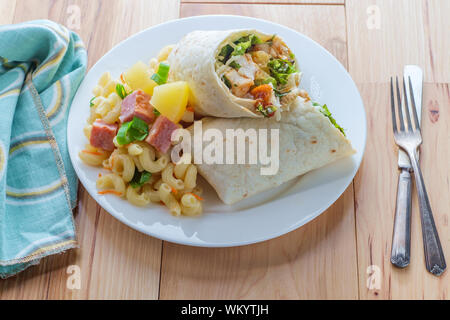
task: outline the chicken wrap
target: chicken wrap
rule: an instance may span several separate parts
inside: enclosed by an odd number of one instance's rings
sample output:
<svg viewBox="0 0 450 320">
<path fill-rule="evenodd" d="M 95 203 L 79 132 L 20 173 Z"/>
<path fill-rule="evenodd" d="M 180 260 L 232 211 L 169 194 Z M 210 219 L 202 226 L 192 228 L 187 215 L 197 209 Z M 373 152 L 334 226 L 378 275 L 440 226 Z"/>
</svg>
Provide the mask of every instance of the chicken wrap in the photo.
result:
<svg viewBox="0 0 450 320">
<path fill-rule="evenodd" d="M 229 118 L 248 117 L 253 118 L 274 117 L 279 120 L 281 116 L 281 112 L 287 110 L 297 96 L 305 97 L 306 93 L 299 89 L 300 79 L 300 73 L 295 56 L 282 39 L 278 35 L 265 34 L 256 30 L 229 30 L 225 31 L 195 31 L 188 34 L 174 47 L 168 58 L 170 66 L 170 77 L 175 81 L 180 80 L 188 82 L 192 95 L 190 102 L 197 115 Z"/>
<path fill-rule="evenodd" d="M 276 157 L 278 162 L 270 173 L 267 169 L 274 164 L 263 164 L 260 157 L 257 164 L 244 163 L 239 165 L 236 160 L 233 164 L 228 164 L 225 159 L 231 150 L 225 149 L 223 164 L 197 163 L 198 171 L 213 187 L 222 201 L 226 204 L 232 204 L 251 196 L 272 188 L 276 187 L 289 180 L 330 163 L 344 157 L 352 155 L 355 151 L 346 137 L 343 130 L 332 117 L 326 105 L 321 106 L 297 97 L 289 112 L 283 112 L 280 120 L 263 118 L 259 119 L 242 118 L 236 119 L 222 119 L 207 117 L 201 120 L 203 133 L 210 129 L 218 130 L 222 133 L 225 146 L 230 138 L 227 134 L 228 129 L 237 130 L 242 129 L 239 134 L 249 133 L 249 129 L 254 129 L 258 132 L 262 129 L 268 129 L 267 148 L 267 153 L 277 152 Z M 271 129 L 278 129 L 278 139 L 270 139 Z M 246 136 L 246 153 L 249 160 L 251 143 Z M 243 153 L 232 151 L 234 159 Z M 203 149 L 212 143 L 203 141 Z M 259 149 L 265 143 L 264 141 L 258 141 Z M 236 146 L 234 135 L 230 144 Z M 194 134 L 194 125 L 188 129 Z M 279 144 L 276 148 L 273 143 Z M 264 174 L 263 168 L 267 168 Z"/>
</svg>

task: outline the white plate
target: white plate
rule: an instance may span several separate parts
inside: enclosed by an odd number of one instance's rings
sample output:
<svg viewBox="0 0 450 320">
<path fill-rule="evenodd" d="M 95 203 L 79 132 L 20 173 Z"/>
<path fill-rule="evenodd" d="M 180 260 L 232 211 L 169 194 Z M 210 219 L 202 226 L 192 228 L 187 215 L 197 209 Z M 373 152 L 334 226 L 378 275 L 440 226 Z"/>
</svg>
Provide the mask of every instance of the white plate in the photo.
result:
<svg viewBox="0 0 450 320">
<path fill-rule="evenodd" d="M 116 218 L 131 227 L 144 233 L 167 241 L 196 246 L 219 247 L 243 245 L 258 242 L 276 237 L 298 228 L 316 217 L 334 203 L 350 184 L 358 169 L 364 152 L 366 137 L 366 121 L 364 107 L 359 93 L 353 81 L 343 66 L 327 51 L 317 43 L 305 36 L 286 27 L 263 20 L 238 16 L 223 16 L 217 15 L 193 17 L 171 21 L 145 30 L 127 39 L 115 47 L 96 63 L 82 83 L 75 97 L 69 114 L 68 135 L 69 150 L 72 162 L 80 180 L 88 192 L 102 207 Z M 309 91 L 315 101 L 327 104 L 339 124 L 345 128 L 348 137 L 357 151 L 355 155 L 309 173 L 285 184 L 276 189 L 243 201 L 232 206 L 222 204 L 212 188 L 205 183 L 204 215 L 200 218 L 174 217 L 169 214 L 167 209 L 159 205 L 154 205 L 144 208 L 139 208 L 113 195 L 98 196 L 95 182 L 101 169 L 84 165 L 78 157 L 79 151 L 83 149 L 87 141 L 82 132 L 89 113 L 89 101 L 92 96 L 91 92 L 101 74 L 106 71 L 110 71 L 113 77 L 119 77 L 122 72 L 139 60 L 146 62 L 156 55 L 163 46 L 175 43 L 187 33 L 196 30 L 222 30 L 232 28 L 254 28 L 270 34 L 275 33 L 281 36 L 296 55 L 303 73 L 302 87 Z"/>
</svg>

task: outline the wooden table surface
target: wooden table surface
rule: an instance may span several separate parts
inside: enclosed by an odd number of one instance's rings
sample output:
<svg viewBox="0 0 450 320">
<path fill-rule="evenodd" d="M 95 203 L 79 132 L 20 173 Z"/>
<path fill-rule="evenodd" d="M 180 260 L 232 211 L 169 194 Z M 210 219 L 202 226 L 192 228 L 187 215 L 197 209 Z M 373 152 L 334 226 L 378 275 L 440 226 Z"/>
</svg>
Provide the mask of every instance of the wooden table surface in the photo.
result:
<svg viewBox="0 0 450 320">
<path fill-rule="evenodd" d="M 283 24 L 307 35 L 329 50 L 347 68 L 360 90 L 367 113 L 368 136 L 364 159 L 353 182 L 335 204 L 316 219 L 299 229 L 278 238 L 258 244 L 234 248 L 197 248 L 173 244 L 144 235 L 124 225 L 100 208 L 80 185 L 79 204 L 75 211 L 80 249 L 43 259 L 40 264 L 0 283 L 0 299 L 280 299 L 448 299 L 450 295 L 450 272 L 446 271 L 439 279 L 425 271 L 420 221 L 416 193 L 413 193 L 411 266 L 403 270 L 393 268 L 389 261 L 398 172 L 389 111 L 389 76 L 401 73 L 405 64 L 418 64 L 424 70 L 423 137 L 421 164 L 443 249 L 450 264 L 450 230 L 449 226 L 450 190 L 450 88 L 450 18 L 450 0 L 249 0 L 245 1 L 217 0 L 200 1 L 194 0 L 0 0 L 0 25 L 35 19 L 51 19 L 72 28 L 82 36 L 89 53 L 89 67 L 116 44 L 136 32 L 171 19 L 204 14 L 231 14 L 257 17 Z M 73 270 L 79 270 L 81 285 L 79 289 L 70 285 Z"/>
</svg>

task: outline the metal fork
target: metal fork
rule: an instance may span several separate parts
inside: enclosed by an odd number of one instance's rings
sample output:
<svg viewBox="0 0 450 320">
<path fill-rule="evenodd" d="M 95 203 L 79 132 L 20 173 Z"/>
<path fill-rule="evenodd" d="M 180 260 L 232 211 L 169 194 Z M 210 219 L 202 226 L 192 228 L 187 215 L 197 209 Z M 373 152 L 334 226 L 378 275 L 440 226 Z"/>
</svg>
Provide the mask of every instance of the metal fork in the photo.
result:
<svg viewBox="0 0 450 320">
<path fill-rule="evenodd" d="M 422 141 L 421 133 L 416 110 L 411 80 L 409 77 L 409 85 L 410 99 L 406 98 L 407 94 L 406 89 L 405 79 L 403 79 L 403 86 L 405 111 L 403 115 L 402 100 L 399 86 L 398 77 L 396 77 L 396 90 L 399 128 L 397 122 L 393 79 L 391 76 L 391 103 L 392 119 L 395 142 L 401 148 L 408 154 L 413 168 L 418 196 L 421 219 L 424 250 L 427 270 L 431 273 L 437 276 L 441 275 L 447 267 L 438 234 L 433 217 L 431 208 L 417 157 L 417 148 L 421 145 Z M 411 114 L 408 100 L 412 103 L 412 113 L 414 121 L 414 126 L 411 120 Z"/>
</svg>

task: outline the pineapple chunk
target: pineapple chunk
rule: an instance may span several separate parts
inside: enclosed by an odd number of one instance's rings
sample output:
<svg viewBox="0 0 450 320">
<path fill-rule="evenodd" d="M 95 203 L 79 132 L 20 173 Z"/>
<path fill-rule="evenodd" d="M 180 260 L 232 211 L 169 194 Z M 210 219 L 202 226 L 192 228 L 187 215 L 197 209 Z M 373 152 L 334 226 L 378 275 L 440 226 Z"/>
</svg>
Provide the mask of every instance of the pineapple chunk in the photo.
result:
<svg viewBox="0 0 450 320">
<path fill-rule="evenodd" d="M 136 90 L 140 89 L 147 93 L 152 96 L 154 87 L 157 86 L 157 83 L 151 79 L 152 74 L 151 74 L 148 66 L 144 62 L 139 61 L 124 73 L 124 79 L 126 83 L 132 90 Z"/>
<path fill-rule="evenodd" d="M 178 123 L 181 119 L 186 110 L 187 105 L 189 96 L 189 88 L 187 83 L 183 81 L 178 81 L 176 82 L 168 83 L 155 87 L 152 98 L 150 102 L 153 107 L 155 108 L 163 115 L 173 122 Z"/>
</svg>

